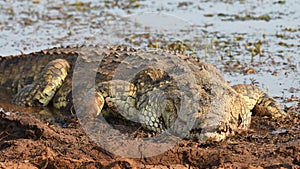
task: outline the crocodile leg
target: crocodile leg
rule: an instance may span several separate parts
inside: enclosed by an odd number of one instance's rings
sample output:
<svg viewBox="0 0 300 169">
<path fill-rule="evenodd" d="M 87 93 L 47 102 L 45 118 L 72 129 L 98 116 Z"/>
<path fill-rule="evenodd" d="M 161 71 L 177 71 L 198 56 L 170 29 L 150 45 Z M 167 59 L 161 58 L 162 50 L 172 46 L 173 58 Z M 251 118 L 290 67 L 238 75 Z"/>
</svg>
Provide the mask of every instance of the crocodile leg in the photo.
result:
<svg viewBox="0 0 300 169">
<path fill-rule="evenodd" d="M 147 99 L 142 101 L 141 105 L 136 105 L 141 96 L 137 96 L 138 88 L 134 84 L 121 80 L 112 80 L 105 82 L 99 83 L 96 88 L 96 93 L 100 94 L 104 99 L 108 109 L 110 110 L 104 109 L 98 113 L 105 117 L 112 116 L 121 116 L 128 120 L 133 121 L 139 123 L 148 130 L 159 133 L 163 131 L 168 127 L 170 127 L 172 121 L 173 122 L 175 117 L 171 116 L 171 112 L 176 113 L 174 101 L 170 98 L 166 98 L 162 93 L 155 93 L 159 90 L 154 88 L 152 92 L 148 91 Z M 100 105 L 94 105 L 98 107 Z"/>
<path fill-rule="evenodd" d="M 137 87 L 137 91 L 136 106 L 139 111 L 139 119 L 145 128 L 151 131 L 155 132 L 160 133 L 170 128 L 174 123 L 178 116 L 178 112 L 180 109 L 180 101 L 181 94 L 175 81 L 165 72 L 159 69 L 153 68 L 148 68 L 138 73 L 132 81 Z"/>
<path fill-rule="evenodd" d="M 102 109 L 101 115 L 105 116 L 109 116 L 113 115 L 116 116 L 120 115 L 129 120 L 133 121 L 138 122 L 138 113 L 136 108 L 135 107 L 136 91 L 136 87 L 131 83 L 126 81 L 120 80 L 112 80 L 110 81 L 104 82 L 97 84 L 96 88 L 96 92 L 101 95 L 104 99 L 105 103 L 110 110 L 111 111 L 103 110 Z"/>
<path fill-rule="evenodd" d="M 238 85 L 231 86 L 240 94 L 241 94 L 244 99 L 247 103 L 248 108 L 252 111 L 253 115 L 266 116 L 274 118 L 282 116 L 285 116 L 286 114 L 281 108 L 278 102 L 274 100 L 274 99 L 264 92 L 257 87 L 253 85 L 242 84 L 238 84 Z"/>
<path fill-rule="evenodd" d="M 46 67 L 44 68 L 35 82 L 31 84 L 26 86 L 17 93 L 13 100 L 13 103 L 17 105 L 34 106 L 47 106 L 52 99 L 56 92 L 61 86 L 66 77 L 70 67 L 69 63 L 66 60 L 62 59 L 57 59 L 48 63 Z"/>
</svg>

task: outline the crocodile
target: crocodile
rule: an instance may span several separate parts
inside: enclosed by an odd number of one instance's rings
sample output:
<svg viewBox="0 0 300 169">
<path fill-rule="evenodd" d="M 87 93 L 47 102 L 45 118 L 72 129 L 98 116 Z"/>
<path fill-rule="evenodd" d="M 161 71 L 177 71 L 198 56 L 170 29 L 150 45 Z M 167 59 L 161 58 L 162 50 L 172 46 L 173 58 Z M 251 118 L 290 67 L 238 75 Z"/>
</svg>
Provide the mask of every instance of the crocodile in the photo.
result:
<svg viewBox="0 0 300 169">
<path fill-rule="evenodd" d="M 66 111 L 72 110 L 79 114 L 83 112 L 93 118 L 104 116 L 122 117 L 127 120 L 140 123 L 145 129 L 155 133 L 161 133 L 167 131 L 175 133 L 183 133 L 183 137 L 201 142 L 223 140 L 228 136 L 250 128 L 251 115 L 267 116 L 273 118 L 287 115 L 275 100 L 256 86 L 248 84 L 230 85 L 213 65 L 203 62 L 199 58 L 172 51 L 162 50 L 150 50 L 136 49 L 121 45 L 115 46 L 94 45 L 96 46 L 57 47 L 27 54 L 12 56 L 0 57 L 0 88 L 12 91 L 14 95 L 12 100 L 13 104 L 27 106 L 51 106 Z"/>
</svg>

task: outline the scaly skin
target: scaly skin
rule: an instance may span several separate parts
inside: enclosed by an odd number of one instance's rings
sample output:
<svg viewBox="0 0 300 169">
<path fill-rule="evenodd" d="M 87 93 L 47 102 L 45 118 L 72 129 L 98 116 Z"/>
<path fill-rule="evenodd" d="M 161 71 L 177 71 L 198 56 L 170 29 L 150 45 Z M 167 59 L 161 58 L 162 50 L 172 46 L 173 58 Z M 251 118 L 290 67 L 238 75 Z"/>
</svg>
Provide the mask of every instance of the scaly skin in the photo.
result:
<svg viewBox="0 0 300 169">
<path fill-rule="evenodd" d="M 52 101 L 55 108 L 67 110 L 78 105 L 78 113 L 86 112 L 94 118 L 99 115 L 108 116 L 121 116 L 129 120 L 141 123 L 147 129 L 159 133 L 167 130 L 190 139 L 194 139 L 200 142 L 211 141 L 219 141 L 240 130 L 248 130 L 251 120 L 250 111 L 258 115 L 266 115 L 272 117 L 277 117 L 285 115 L 277 102 L 255 86 L 251 85 L 236 85 L 232 87 L 228 84 L 214 66 L 200 61 L 196 58 L 165 51 L 146 51 L 120 46 L 110 48 L 102 46 L 56 48 L 30 54 L 10 57 L 0 57 L 0 86 L 16 93 L 13 103 L 20 105 L 33 106 L 46 106 Z M 75 83 L 73 77 L 80 74 L 80 83 Z M 91 72 L 95 74 L 95 84 L 90 79 Z M 89 69 L 92 65 L 99 65 L 98 69 Z M 152 65 L 160 65 L 161 70 Z M 99 66 L 100 57 L 103 57 Z M 77 69 L 74 71 L 75 64 Z"/>
</svg>

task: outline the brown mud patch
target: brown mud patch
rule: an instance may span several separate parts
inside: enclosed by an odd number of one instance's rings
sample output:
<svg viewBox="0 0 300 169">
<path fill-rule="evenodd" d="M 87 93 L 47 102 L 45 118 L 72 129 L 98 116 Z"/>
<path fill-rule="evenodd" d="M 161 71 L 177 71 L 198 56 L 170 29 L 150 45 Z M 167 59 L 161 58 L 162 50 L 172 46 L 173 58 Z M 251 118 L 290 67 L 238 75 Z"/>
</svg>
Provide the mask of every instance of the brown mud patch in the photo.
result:
<svg viewBox="0 0 300 169">
<path fill-rule="evenodd" d="M 160 155 L 148 158 L 139 158 L 133 159 L 116 156 L 101 148 L 89 139 L 75 117 L 67 119 L 69 124 L 63 127 L 53 124 L 45 122 L 28 113 L 14 112 L 6 108 L 0 109 L 0 168 L 271 168 L 300 168 L 300 115 L 295 113 L 290 113 L 288 117 L 279 119 L 272 120 L 259 117 L 253 117 L 251 130 L 229 138 L 221 143 L 214 143 L 205 145 L 187 140 L 180 141 L 175 147 Z"/>
</svg>

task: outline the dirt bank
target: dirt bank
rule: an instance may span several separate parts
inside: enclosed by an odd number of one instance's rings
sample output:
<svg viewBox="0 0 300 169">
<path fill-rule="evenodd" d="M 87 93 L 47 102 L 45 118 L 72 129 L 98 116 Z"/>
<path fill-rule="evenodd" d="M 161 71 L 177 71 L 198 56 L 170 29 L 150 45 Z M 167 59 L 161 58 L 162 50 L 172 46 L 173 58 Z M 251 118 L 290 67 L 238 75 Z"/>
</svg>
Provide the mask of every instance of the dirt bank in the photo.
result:
<svg viewBox="0 0 300 169">
<path fill-rule="evenodd" d="M 75 117 L 63 119 L 67 122 L 64 128 L 41 120 L 22 109 L 22 113 L 18 112 L 14 112 L 9 108 L 1 108 L 0 125 L 0 168 L 10 168 L 8 167 L 21 168 L 300 168 L 300 116 L 294 113 L 290 113 L 289 117 L 274 120 L 266 119 L 259 117 L 253 117 L 251 130 L 229 138 L 224 142 L 206 145 L 202 145 L 192 141 L 184 140 L 180 141 L 175 147 L 160 155 L 148 158 L 132 159 L 120 157 L 114 155 L 101 148 L 87 137 L 80 125 Z"/>
</svg>

